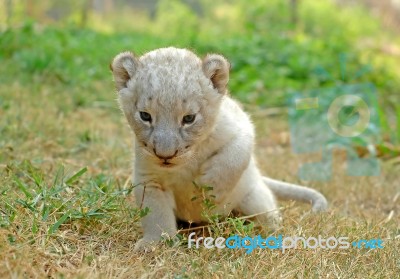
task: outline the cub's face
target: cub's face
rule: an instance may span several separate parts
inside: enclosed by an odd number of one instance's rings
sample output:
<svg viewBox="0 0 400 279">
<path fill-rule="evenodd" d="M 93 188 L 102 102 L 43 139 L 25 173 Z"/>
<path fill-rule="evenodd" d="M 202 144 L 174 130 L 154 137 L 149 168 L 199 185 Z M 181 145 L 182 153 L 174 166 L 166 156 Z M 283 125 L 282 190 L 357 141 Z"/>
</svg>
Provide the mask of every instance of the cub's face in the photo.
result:
<svg viewBox="0 0 400 279">
<path fill-rule="evenodd" d="M 115 57 L 111 66 L 118 93 L 118 98 L 121 108 L 136 136 L 138 147 L 147 160 L 166 168 L 182 165 L 194 157 L 196 148 L 212 131 L 223 95 L 226 93 L 226 87 L 229 76 L 229 63 L 221 55 L 209 55 L 202 61 L 193 53 L 185 49 L 165 48 L 156 50 L 137 58 L 128 52 L 122 53 Z"/>
</svg>

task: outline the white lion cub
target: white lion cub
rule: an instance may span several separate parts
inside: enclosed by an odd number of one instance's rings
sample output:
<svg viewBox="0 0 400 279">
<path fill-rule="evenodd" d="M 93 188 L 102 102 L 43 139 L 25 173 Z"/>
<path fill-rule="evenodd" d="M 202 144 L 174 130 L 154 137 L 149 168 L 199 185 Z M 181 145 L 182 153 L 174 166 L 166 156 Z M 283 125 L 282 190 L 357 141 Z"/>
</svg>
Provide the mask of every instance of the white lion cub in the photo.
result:
<svg viewBox="0 0 400 279">
<path fill-rule="evenodd" d="M 282 198 L 311 202 L 315 212 L 327 209 L 327 202 L 323 195 L 315 190 L 270 179 L 262 176 L 257 166 L 254 154 L 254 128 L 249 117 L 227 93 L 230 65 L 222 55 L 209 54 L 202 60 L 189 50 L 170 47 L 155 50 L 138 57 L 129 52 L 123 52 L 115 57 L 111 66 L 118 94 L 119 103 L 135 136 L 134 184 L 138 185 L 135 189 L 135 197 L 139 206 L 150 209 L 149 213 L 141 220 L 145 236 L 135 245 L 135 251 L 148 250 L 150 244 L 159 241 L 163 233 L 172 236 L 177 232 L 176 219 L 194 222 L 206 221 L 203 217 L 203 203 L 202 196 L 201 188 L 195 185 L 207 185 L 212 187 L 211 194 L 216 206 L 212 213 L 226 215 L 234 209 L 246 215 L 260 214 L 255 217 L 259 223 L 273 226 L 279 223 L 280 217 L 273 193 Z"/>
</svg>

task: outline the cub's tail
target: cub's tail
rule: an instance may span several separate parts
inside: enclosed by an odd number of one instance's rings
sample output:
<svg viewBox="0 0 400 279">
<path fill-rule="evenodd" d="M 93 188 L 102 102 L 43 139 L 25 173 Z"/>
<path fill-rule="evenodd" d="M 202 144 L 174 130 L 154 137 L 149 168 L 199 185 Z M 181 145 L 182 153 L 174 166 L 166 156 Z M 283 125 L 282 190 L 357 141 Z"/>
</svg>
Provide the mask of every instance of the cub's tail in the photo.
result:
<svg viewBox="0 0 400 279">
<path fill-rule="evenodd" d="M 305 202 L 311 202 L 312 206 L 312 210 L 315 212 L 325 211 L 328 207 L 328 203 L 325 197 L 319 192 L 313 189 L 306 187 L 288 183 L 272 179 L 267 177 L 263 177 L 264 182 L 272 191 L 278 198 L 285 199 L 290 199 L 297 200 Z"/>
</svg>

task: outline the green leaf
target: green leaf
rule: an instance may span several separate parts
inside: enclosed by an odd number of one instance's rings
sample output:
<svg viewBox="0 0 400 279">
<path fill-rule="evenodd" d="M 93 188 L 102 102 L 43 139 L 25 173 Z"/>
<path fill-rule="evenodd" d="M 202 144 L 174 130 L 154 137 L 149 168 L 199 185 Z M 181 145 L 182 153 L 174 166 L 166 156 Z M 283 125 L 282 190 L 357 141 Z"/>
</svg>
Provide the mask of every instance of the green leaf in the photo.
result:
<svg viewBox="0 0 400 279">
<path fill-rule="evenodd" d="M 60 226 L 61 225 L 62 225 L 69 216 L 70 215 L 70 211 L 67 211 L 55 224 L 50 227 L 48 232 L 50 233 L 48 234 L 52 234 L 56 231 L 57 231 Z"/>
<path fill-rule="evenodd" d="M 50 211 L 50 207 L 48 205 L 44 204 L 42 211 L 42 221 L 47 221 L 47 219 L 49 215 Z"/>
<path fill-rule="evenodd" d="M 37 210 L 25 201 L 20 199 L 16 199 L 15 202 L 21 204 L 24 208 L 28 208 L 29 209 L 33 212 L 37 212 L 35 211 Z"/>
<path fill-rule="evenodd" d="M 139 215 L 141 218 L 147 215 L 150 211 L 151 210 L 147 207 L 144 208 L 139 211 Z"/>
<path fill-rule="evenodd" d="M 85 173 L 87 172 L 87 167 L 85 167 L 83 168 L 76 173 L 66 181 L 66 184 L 71 184 L 78 180 L 80 176 L 81 176 Z"/>
<path fill-rule="evenodd" d="M 32 195 L 27 188 L 25 184 L 16 177 L 15 176 L 14 180 L 16 183 L 19 189 L 24 193 L 27 198 L 32 198 Z"/>
<path fill-rule="evenodd" d="M 38 228 L 37 220 L 38 219 L 34 218 L 32 226 L 32 232 L 35 236 L 36 235 L 39 229 Z"/>
</svg>

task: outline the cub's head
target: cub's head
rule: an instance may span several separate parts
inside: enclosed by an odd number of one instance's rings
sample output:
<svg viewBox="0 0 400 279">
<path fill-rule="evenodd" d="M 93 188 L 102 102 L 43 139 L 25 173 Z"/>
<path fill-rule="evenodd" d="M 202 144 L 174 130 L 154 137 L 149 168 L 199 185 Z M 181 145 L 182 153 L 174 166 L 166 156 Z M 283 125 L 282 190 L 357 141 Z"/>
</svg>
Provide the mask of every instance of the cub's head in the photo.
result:
<svg viewBox="0 0 400 279">
<path fill-rule="evenodd" d="M 227 84 L 229 77 L 229 64 L 223 56 L 214 54 L 208 55 L 202 60 L 193 53 L 185 49 L 164 48 L 152 51 L 140 57 L 136 57 L 130 52 L 122 52 L 114 58 L 111 67 L 118 92 L 118 99 L 122 110 L 135 134 L 141 150 L 149 159 L 164 167 L 170 167 L 183 164 L 191 158 L 196 150 L 197 145 L 209 136 L 213 128 L 218 114 L 221 101 L 227 91 Z"/>
</svg>

